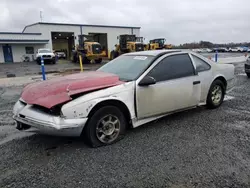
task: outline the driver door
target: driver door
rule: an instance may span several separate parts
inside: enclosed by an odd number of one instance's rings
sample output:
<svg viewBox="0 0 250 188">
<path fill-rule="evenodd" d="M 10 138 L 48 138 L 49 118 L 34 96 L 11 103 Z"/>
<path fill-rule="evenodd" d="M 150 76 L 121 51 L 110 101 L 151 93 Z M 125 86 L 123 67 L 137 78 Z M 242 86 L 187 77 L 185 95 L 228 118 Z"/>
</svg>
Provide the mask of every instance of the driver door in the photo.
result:
<svg viewBox="0 0 250 188">
<path fill-rule="evenodd" d="M 199 78 L 196 73 L 192 62 L 188 54 L 184 52 L 184 54 L 171 55 L 166 57 L 158 63 L 155 67 L 150 70 L 146 76 L 150 76 L 156 79 L 156 83 L 148 86 L 142 86 L 136 85 L 136 99 L 137 113 L 138 119 L 140 119 L 163 114 L 179 110 L 198 105 L 200 100 L 201 88 Z"/>
</svg>

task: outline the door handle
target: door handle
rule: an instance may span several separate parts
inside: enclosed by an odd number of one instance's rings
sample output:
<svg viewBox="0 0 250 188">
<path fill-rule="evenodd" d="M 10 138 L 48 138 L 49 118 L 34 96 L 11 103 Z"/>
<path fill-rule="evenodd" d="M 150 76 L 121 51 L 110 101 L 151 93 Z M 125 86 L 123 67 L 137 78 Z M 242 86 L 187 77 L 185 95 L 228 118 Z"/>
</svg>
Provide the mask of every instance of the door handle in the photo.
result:
<svg viewBox="0 0 250 188">
<path fill-rule="evenodd" d="M 202 82 L 198 81 L 194 81 L 193 84 L 194 85 L 200 84 Z"/>
</svg>

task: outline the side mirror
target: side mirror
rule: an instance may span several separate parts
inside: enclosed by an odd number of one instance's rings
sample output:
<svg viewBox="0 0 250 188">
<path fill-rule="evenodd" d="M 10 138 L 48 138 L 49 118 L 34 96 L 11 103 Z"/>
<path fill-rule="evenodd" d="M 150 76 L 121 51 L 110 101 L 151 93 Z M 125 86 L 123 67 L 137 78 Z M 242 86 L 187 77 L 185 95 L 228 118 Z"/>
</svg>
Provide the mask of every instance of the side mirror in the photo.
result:
<svg viewBox="0 0 250 188">
<path fill-rule="evenodd" d="M 152 85 L 156 83 L 156 81 L 153 77 L 149 76 L 144 77 L 141 81 L 140 81 L 138 85 L 141 86 L 147 86 Z"/>
</svg>

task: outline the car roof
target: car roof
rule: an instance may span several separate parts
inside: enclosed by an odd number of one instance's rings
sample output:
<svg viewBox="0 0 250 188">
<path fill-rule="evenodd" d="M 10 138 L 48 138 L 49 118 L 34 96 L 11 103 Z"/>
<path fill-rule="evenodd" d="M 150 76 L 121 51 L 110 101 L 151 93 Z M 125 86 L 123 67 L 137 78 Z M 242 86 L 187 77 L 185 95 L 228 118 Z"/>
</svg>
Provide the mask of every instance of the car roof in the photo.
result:
<svg viewBox="0 0 250 188">
<path fill-rule="evenodd" d="M 137 55 L 152 56 L 156 56 L 169 53 L 182 52 L 191 51 L 189 50 L 179 50 L 175 49 L 177 50 L 152 50 L 144 51 L 136 52 L 132 52 L 124 54 L 125 55 Z"/>
</svg>

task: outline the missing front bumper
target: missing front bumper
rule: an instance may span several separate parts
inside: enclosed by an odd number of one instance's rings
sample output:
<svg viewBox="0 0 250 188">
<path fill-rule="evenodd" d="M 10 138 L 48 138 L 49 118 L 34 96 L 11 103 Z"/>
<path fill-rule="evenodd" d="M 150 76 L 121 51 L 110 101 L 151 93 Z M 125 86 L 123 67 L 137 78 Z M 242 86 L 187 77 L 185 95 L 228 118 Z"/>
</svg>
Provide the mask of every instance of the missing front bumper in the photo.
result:
<svg viewBox="0 0 250 188">
<path fill-rule="evenodd" d="M 18 101 L 15 105 L 13 111 L 14 115 L 13 118 L 16 122 L 16 128 L 19 130 L 29 132 L 35 132 L 43 134 L 53 135 L 60 136 L 80 136 L 85 125 L 87 121 L 87 118 L 66 119 L 59 116 L 55 116 L 47 113 L 35 108 L 31 105 L 25 105 L 21 103 L 23 102 Z"/>
</svg>

